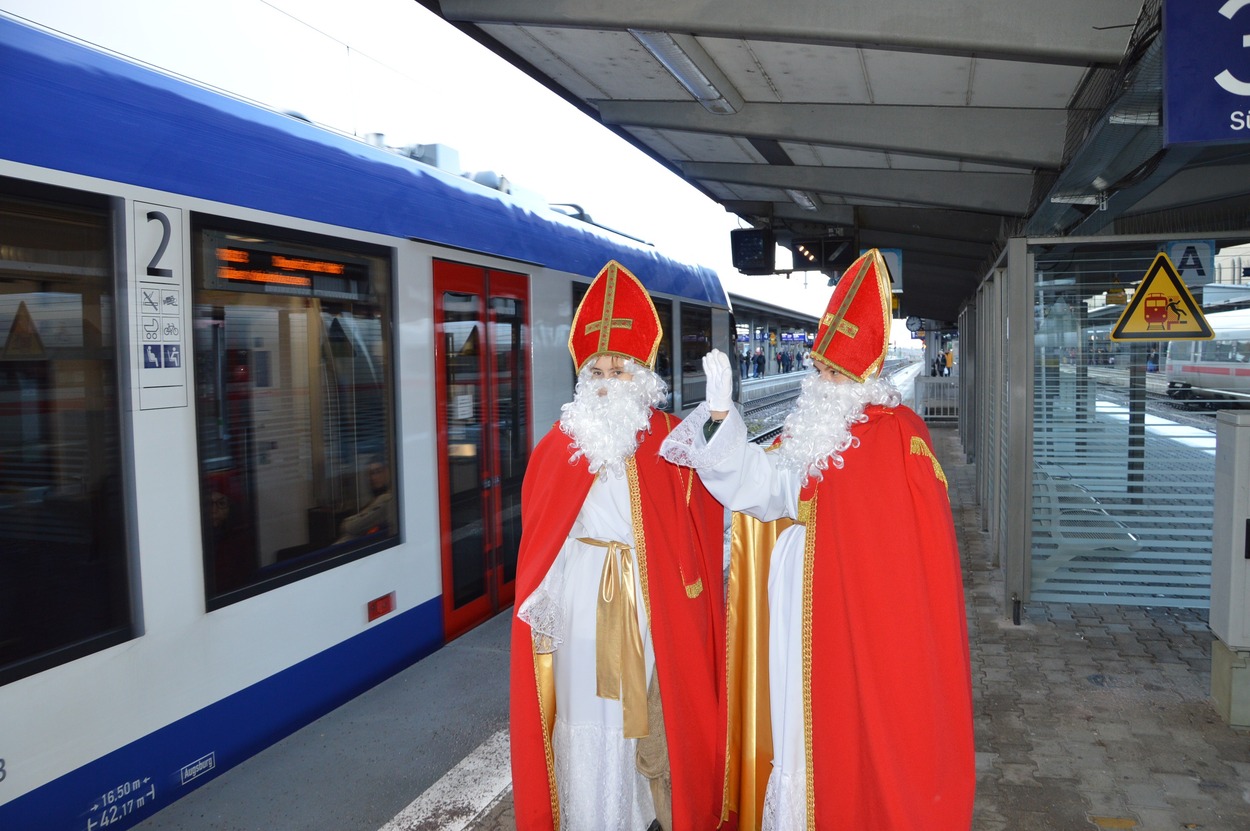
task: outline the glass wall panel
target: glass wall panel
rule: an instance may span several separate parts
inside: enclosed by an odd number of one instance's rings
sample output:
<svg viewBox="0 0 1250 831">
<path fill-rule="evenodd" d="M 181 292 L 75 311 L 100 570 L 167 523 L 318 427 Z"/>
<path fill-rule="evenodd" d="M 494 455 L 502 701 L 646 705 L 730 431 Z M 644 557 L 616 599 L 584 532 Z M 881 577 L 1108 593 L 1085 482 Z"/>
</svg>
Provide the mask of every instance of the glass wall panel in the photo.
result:
<svg viewBox="0 0 1250 831">
<path fill-rule="evenodd" d="M 0 684 L 122 641 L 131 634 L 117 391 L 117 355 L 115 346 L 113 258 L 108 211 L 0 196 Z"/>
<path fill-rule="evenodd" d="M 1241 335 L 1226 327 L 1214 342 L 1170 341 L 1166 298 L 1150 295 L 1161 313 L 1150 318 L 1143 338 L 1127 341 L 1110 337 L 1161 246 L 1149 243 L 1035 247 L 1032 547 L 1032 597 L 1039 600 L 1206 607 L 1209 595 L 1215 447 L 1213 393 L 1177 386 L 1187 380 L 1184 367 L 1236 366 Z M 1226 294 L 1206 286 L 1204 276 L 1193 272 L 1190 291 L 1212 322 L 1242 313 L 1223 311 Z"/>
</svg>

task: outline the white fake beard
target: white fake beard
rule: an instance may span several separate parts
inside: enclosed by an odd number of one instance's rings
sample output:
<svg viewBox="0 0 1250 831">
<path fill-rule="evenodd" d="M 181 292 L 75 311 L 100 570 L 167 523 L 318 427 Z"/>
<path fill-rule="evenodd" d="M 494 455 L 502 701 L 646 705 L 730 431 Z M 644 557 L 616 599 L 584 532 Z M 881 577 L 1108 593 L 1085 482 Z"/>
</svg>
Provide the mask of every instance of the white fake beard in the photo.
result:
<svg viewBox="0 0 1250 831">
<path fill-rule="evenodd" d="M 840 469 L 843 465 L 843 453 L 859 443 L 850 433 L 853 425 L 866 420 L 864 410 L 873 403 L 896 408 L 901 402 L 901 395 L 890 382 L 878 377 L 861 383 L 851 381 L 838 383 L 820 380 L 819 376 L 810 376 L 803 381 L 802 390 L 794 409 L 785 420 L 782 432 L 782 443 L 776 452 L 782 467 L 798 471 L 807 479 L 823 479 L 823 472 L 831 466 Z"/>
<path fill-rule="evenodd" d="M 618 379 L 591 379 L 588 368 L 579 373 L 573 401 L 561 407 L 560 429 L 572 438 L 570 463 L 574 463 L 584 455 L 592 473 L 612 473 L 619 478 L 625 474 L 625 460 L 635 452 L 641 440 L 641 433 L 648 430 L 652 408 L 665 402 L 667 389 L 663 379 L 644 367 L 628 363 L 625 368 L 635 376 L 629 381 Z"/>
</svg>

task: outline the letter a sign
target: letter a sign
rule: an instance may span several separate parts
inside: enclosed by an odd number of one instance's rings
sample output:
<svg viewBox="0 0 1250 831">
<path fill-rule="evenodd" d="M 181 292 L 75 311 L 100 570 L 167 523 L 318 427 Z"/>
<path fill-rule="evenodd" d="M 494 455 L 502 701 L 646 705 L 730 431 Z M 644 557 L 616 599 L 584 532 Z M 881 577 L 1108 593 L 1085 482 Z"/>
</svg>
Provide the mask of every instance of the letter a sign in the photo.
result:
<svg viewBox="0 0 1250 831">
<path fill-rule="evenodd" d="M 1159 252 L 1109 335 L 1112 341 L 1209 340 L 1215 335 L 1166 252 Z"/>
</svg>

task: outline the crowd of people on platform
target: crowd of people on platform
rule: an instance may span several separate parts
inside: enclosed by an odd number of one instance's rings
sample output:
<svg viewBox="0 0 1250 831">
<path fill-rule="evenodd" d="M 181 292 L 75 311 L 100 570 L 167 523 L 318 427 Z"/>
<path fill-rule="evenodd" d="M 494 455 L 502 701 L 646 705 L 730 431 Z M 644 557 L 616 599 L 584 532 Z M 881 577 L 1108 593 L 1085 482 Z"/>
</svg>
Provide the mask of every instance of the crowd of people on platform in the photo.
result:
<svg viewBox="0 0 1250 831">
<path fill-rule="evenodd" d="M 777 441 L 768 450 L 751 442 L 733 400 L 731 358 L 715 348 L 703 359 L 707 399 L 683 420 L 657 409 L 667 390 L 653 369 L 662 333 L 653 302 L 639 280 L 619 263 L 610 262 L 591 285 L 572 321 L 569 346 L 577 376 L 574 398 L 533 452 L 524 481 L 511 653 L 510 720 L 514 810 L 518 830 L 650 831 L 871 829 L 875 831 L 968 831 L 975 785 L 970 666 L 961 567 L 945 476 L 925 426 L 881 372 L 889 346 L 890 281 L 880 252 L 873 249 L 848 268 L 830 300 L 807 358 L 813 367 Z"/>
<path fill-rule="evenodd" d="M 772 361 L 774 372 L 780 374 L 812 369 L 814 365 L 809 350 L 790 347 L 773 352 Z M 749 347 L 743 346 L 738 355 L 739 377 L 744 379 L 762 377 L 768 373 L 769 360 L 762 347 L 756 347 L 753 353 Z"/>
</svg>

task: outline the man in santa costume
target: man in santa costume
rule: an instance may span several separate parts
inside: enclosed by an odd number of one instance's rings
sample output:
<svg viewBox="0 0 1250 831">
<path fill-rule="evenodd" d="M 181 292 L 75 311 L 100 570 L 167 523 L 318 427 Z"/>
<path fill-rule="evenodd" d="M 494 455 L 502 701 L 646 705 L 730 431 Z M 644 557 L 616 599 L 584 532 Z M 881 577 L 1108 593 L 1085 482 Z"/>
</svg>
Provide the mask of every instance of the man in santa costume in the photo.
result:
<svg viewBox="0 0 1250 831">
<path fill-rule="evenodd" d="M 723 510 L 690 471 L 661 459 L 658 447 L 678 419 L 656 409 L 666 398 L 666 384 L 653 370 L 662 332 L 655 306 L 638 279 L 614 260 L 592 282 L 572 321 L 569 346 L 578 375 L 574 401 L 563 406 L 561 419 L 535 447 L 522 487 L 522 521 L 511 651 L 511 750 L 517 829 L 706 831 L 721 822 L 725 800 L 725 713 L 723 571 Z"/>
<path fill-rule="evenodd" d="M 729 363 L 717 350 L 706 356 L 707 399 L 664 443 L 665 457 L 696 467 L 703 484 L 730 509 L 790 527 L 741 532 L 737 520 L 730 583 L 730 619 L 742 614 L 734 586 L 755 584 L 767 601 L 767 624 L 754 649 L 768 654 L 755 665 L 768 675 L 759 735 L 749 735 L 740 745 L 757 748 L 761 775 L 752 780 L 763 792 L 755 815 L 743 808 L 742 828 L 889 831 L 967 831 L 971 823 L 975 782 L 970 668 L 960 560 L 944 476 L 922 419 L 901 404 L 899 392 L 879 374 L 887 353 L 891 320 L 891 282 L 879 251 L 867 251 L 843 275 L 820 322 L 811 354 L 818 373 L 805 379 L 800 397 L 770 452 L 747 442 L 744 424 L 732 405 Z M 741 562 L 753 536 L 771 541 L 752 562 Z M 745 653 L 730 643 L 731 656 Z"/>
</svg>

